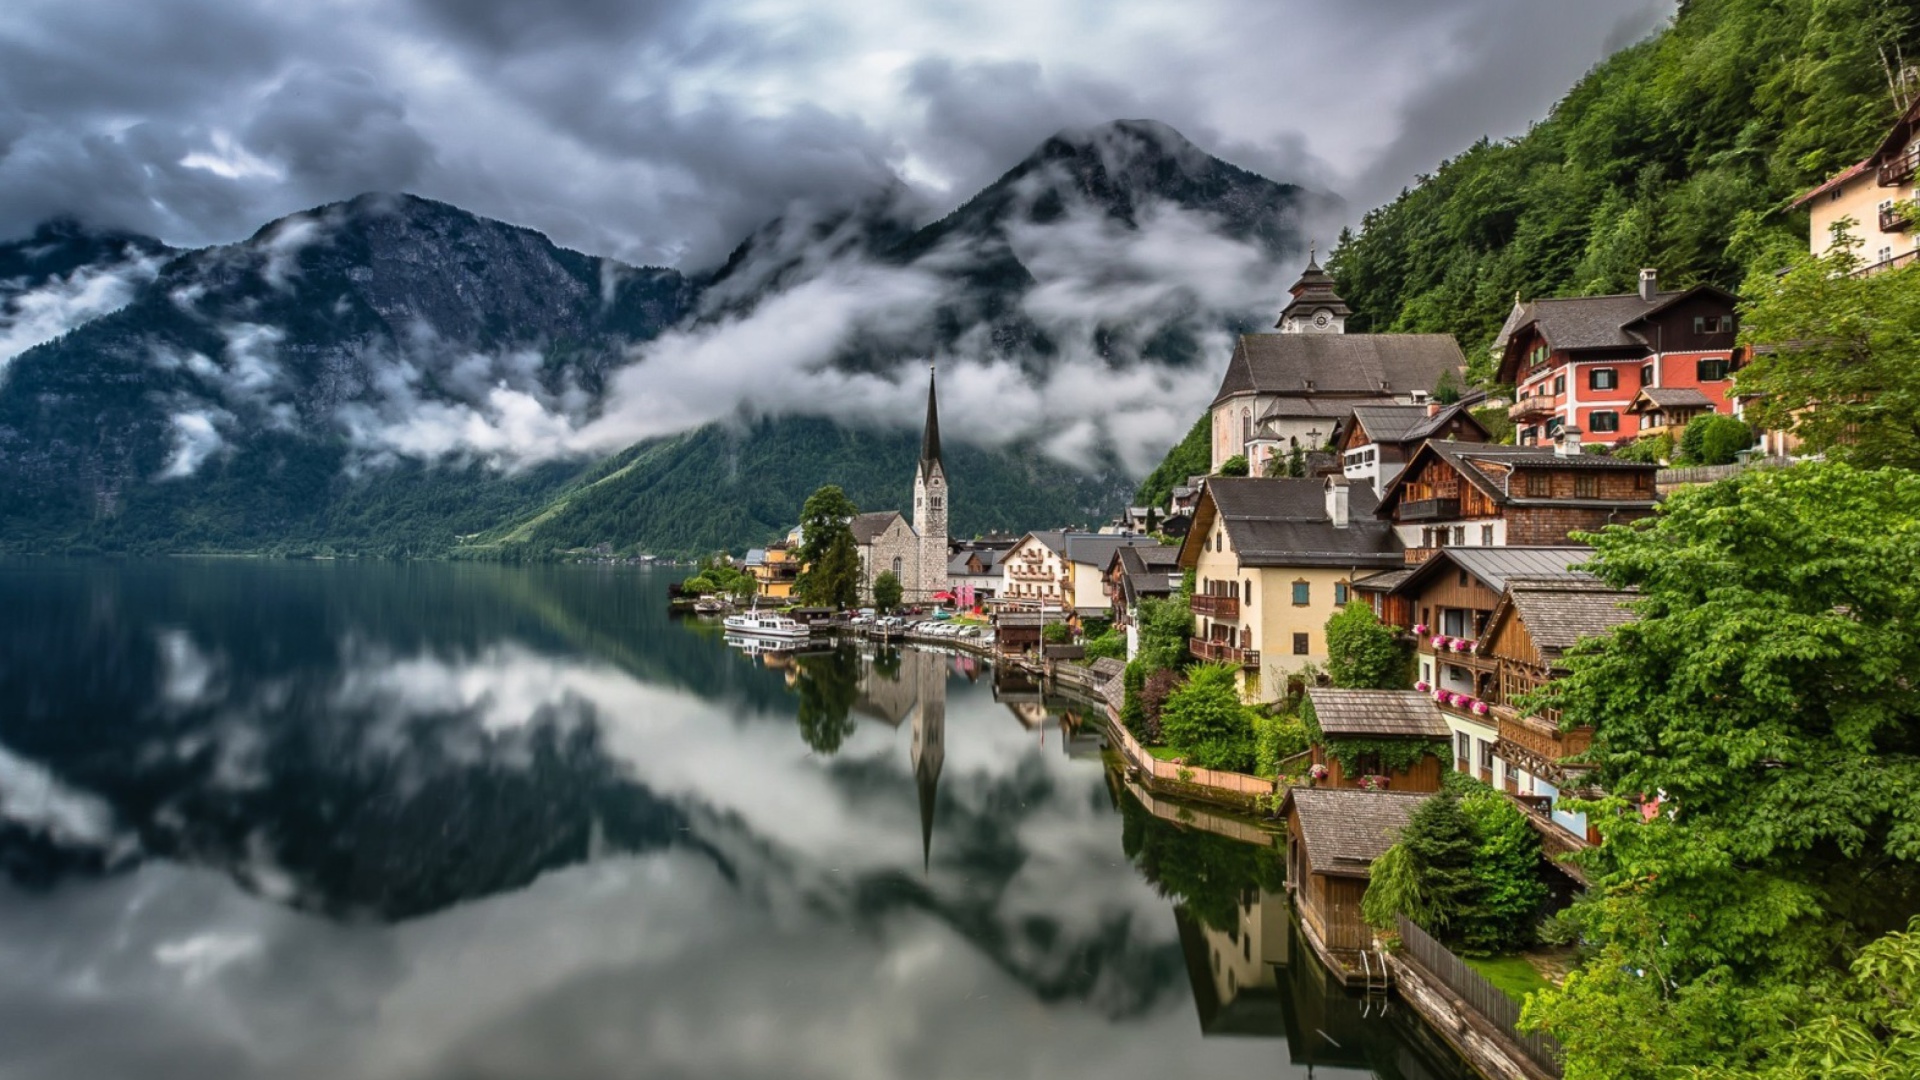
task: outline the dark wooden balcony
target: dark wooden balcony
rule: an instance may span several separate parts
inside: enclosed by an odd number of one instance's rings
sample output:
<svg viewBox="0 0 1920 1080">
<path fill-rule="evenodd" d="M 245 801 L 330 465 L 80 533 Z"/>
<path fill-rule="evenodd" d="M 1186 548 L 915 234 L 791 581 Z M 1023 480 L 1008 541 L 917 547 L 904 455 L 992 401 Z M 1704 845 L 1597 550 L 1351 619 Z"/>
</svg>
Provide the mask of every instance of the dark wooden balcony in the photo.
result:
<svg viewBox="0 0 1920 1080">
<path fill-rule="evenodd" d="M 1909 207 L 1896 203 L 1896 204 L 1881 208 L 1878 213 L 1880 231 L 1884 233 L 1906 232 L 1910 225 L 1908 214 L 1912 211 Z"/>
<path fill-rule="evenodd" d="M 1398 514 L 1398 520 L 1405 522 L 1454 519 L 1460 515 L 1460 500 L 1456 498 L 1439 498 L 1405 501 L 1401 503 Z"/>
<path fill-rule="evenodd" d="M 1190 597 L 1191 610 L 1195 614 L 1223 620 L 1237 620 L 1239 616 L 1239 602 L 1238 597 L 1201 594 L 1196 594 Z"/>
<path fill-rule="evenodd" d="M 1509 408 L 1509 416 L 1513 421 L 1524 423 L 1553 415 L 1555 411 L 1555 402 L 1553 397 L 1548 395 L 1532 394 L 1519 397 Z"/>
<path fill-rule="evenodd" d="M 1260 665 L 1260 654 L 1258 650 L 1239 649 L 1227 642 L 1211 641 L 1197 637 L 1190 639 L 1190 653 L 1197 658 L 1206 661 L 1222 662 L 1252 669 L 1258 669 Z"/>
<path fill-rule="evenodd" d="M 1513 709 L 1495 707 L 1494 711 L 1500 743 L 1508 744 L 1541 761 L 1557 763 L 1585 752 L 1592 746 L 1593 730 L 1585 727 L 1563 731 L 1542 718 L 1518 715 Z"/>
<path fill-rule="evenodd" d="M 1901 185 L 1913 178 L 1920 163 L 1920 146 L 1916 146 L 1882 163 L 1877 170 L 1877 181 L 1879 186 L 1888 187 Z"/>
</svg>

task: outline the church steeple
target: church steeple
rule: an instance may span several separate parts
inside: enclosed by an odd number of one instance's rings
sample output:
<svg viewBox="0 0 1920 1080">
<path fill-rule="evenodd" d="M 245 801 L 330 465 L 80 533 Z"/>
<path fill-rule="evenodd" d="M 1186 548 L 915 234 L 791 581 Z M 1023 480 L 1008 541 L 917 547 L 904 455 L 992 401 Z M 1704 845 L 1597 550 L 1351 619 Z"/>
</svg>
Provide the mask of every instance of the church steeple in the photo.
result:
<svg viewBox="0 0 1920 1080">
<path fill-rule="evenodd" d="M 1276 327 L 1284 333 L 1344 333 L 1344 322 L 1353 311 L 1338 294 L 1333 279 L 1317 263 L 1315 249 L 1310 248 L 1309 261 L 1301 276 L 1289 291 L 1292 298 L 1280 314 Z"/>
<path fill-rule="evenodd" d="M 936 376 L 935 370 L 931 364 L 926 418 L 920 460 L 923 471 L 931 471 L 929 465 L 941 465 L 941 450 L 938 418 Z"/>
</svg>

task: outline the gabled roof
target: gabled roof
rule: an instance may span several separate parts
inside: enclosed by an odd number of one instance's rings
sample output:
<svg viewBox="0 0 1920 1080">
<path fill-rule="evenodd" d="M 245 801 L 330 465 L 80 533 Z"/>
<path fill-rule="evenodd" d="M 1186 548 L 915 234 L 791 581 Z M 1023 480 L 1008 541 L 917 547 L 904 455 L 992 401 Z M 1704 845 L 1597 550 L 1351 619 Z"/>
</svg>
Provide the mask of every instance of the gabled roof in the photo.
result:
<svg viewBox="0 0 1920 1080">
<path fill-rule="evenodd" d="M 1176 591 L 1182 572 L 1179 565 L 1179 546 L 1155 544 L 1124 546 L 1115 550 L 1109 573 L 1118 565 L 1125 600 L 1131 602 L 1142 596 L 1167 596 Z"/>
<path fill-rule="evenodd" d="M 1599 636 L 1638 617 L 1627 605 L 1638 598 L 1638 592 L 1616 589 L 1590 575 L 1580 574 L 1569 578 L 1553 579 L 1530 578 L 1515 579 L 1489 621 L 1487 633 L 1488 638 L 1509 618 L 1519 618 L 1535 646 L 1551 661 L 1583 638 Z"/>
<path fill-rule="evenodd" d="M 879 511 L 857 515 L 848 523 L 857 545 L 862 546 L 870 545 L 875 539 L 886 531 L 894 520 L 905 520 L 898 511 Z"/>
<path fill-rule="evenodd" d="M 1490 434 L 1463 402 L 1442 407 L 1430 416 L 1426 405 L 1359 405 L 1351 407 L 1339 430 L 1341 436 L 1357 426 L 1366 436 L 1369 443 L 1406 444 L 1432 437 L 1457 419 L 1470 425 L 1481 441 L 1491 440 Z"/>
<path fill-rule="evenodd" d="M 1454 467 L 1457 473 L 1497 505 L 1524 505 L 1559 504 L 1566 500 L 1527 497 L 1509 492 L 1501 480 L 1476 466 L 1478 462 L 1498 462 L 1511 468 L 1657 473 L 1659 465 L 1594 454 L 1562 456 L 1553 450 L 1535 447 L 1427 440 L 1410 456 L 1404 469 L 1392 479 L 1379 499 L 1376 512 L 1383 517 L 1391 514 L 1407 484 L 1419 471 L 1424 457 L 1438 457 Z M 1579 505 L 1626 507 L 1653 506 L 1652 498 L 1643 500 L 1581 499 Z"/>
<path fill-rule="evenodd" d="M 1730 310 L 1739 297 L 1712 284 L 1702 284 L 1683 290 L 1656 292 L 1650 301 L 1637 292 L 1597 296 L 1536 299 L 1515 304 L 1492 347 L 1503 356 L 1496 378 L 1503 383 L 1516 382 L 1522 356 L 1520 346 L 1526 330 L 1535 329 L 1555 352 L 1601 351 L 1640 354 L 1649 350 L 1649 341 L 1632 328 L 1667 308 L 1697 296 L 1710 296 L 1723 300 Z"/>
<path fill-rule="evenodd" d="M 1066 533 L 1064 539 L 1063 557 L 1069 562 L 1096 566 L 1104 571 L 1111 561 L 1116 550 L 1122 547 L 1141 545 L 1157 545 L 1157 541 L 1145 536 L 1077 533 Z"/>
<path fill-rule="evenodd" d="M 1294 787 L 1289 789 L 1282 811 L 1298 818 L 1305 853 L 1315 873 L 1331 876 L 1369 878 L 1371 864 L 1391 847 L 1429 794 L 1340 788 L 1314 788 Z"/>
<path fill-rule="evenodd" d="M 1713 400 L 1696 388 L 1684 387 L 1673 388 L 1663 387 L 1646 387 L 1639 392 L 1629 407 L 1629 412 L 1642 412 L 1652 408 L 1670 411 L 1697 408 L 1714 409 Z"/>
<path fill-rule="evenodd" d="M 1540 580 L 1556 578 L 1592 580 L 1591 576 L 1572 568 L 1584 563 L 1594 555 L 1591 547 L 1568 545 L 1541 547 L 1447 547 L 1439 549 L 1398 583 L 1392 591 L 1403 595 L 1413 593 L 1437 575 L 1463 569 L 1495 592 L 1504 592 L 1511 580 L 1521 578 Z"/>
<path fill-rule="evenodd" d="M 1065 538 L 1067 534 L 1065 530 L 1034 530 L 1024 534 L 1008 549 L 1009 553 L 1020 548 L 1028 539 L 1032 539 L 1056 555 L 1063 555 L 1065 548 Z"/>
<path fill-rule="evenodd" d="M 977 557 L 982 565 L 981 576 L 999 572 L 1001 562 L 1006 552 L 1001 549 L 973 549 L 956 552 L 950 557 L 948 570 L 949 576 L 972 576 L 967 565 L 969 560 Z"/>
<path fill-rule="evenodd" d="M 1392 567 L 1402 561 L 1404 549 L 1388 524 L 1374 516 L 1374 494 L 1367 485 L 1348 485 L 1349 525 L 1336 528 L 1326 513 L 1326 481 L 1315 478 L 1215 478 L 1209 478 L 1193 525 L 1181 549 L 1181 566 L 1192 567 L 1216 517 L 1225 523 L 1229 544 L 1243 567 L 1282 566 Z"/>
<path fill-rule="evenodd" d="M 1872 168 L 1878 155 L 1877 154 L 1852 165 L 1795 199 L 1791 205 L 1797 208 L 1809 202 L 1818 196 L 1846 183 Z"/>
<path fill-rule="evenodd" d="M 1240 336 L 1213 404 L 1217 405 L 1236 394 L 1253 393 L 1387 398 L 1432 389 L 1445 371 L 1463 372 L 1466 360 L 1453 336 L 1445 334 L 1381 334 L 1377 335 L 1264 333 Z"/>
<path fill-rule="evenodd" d="M 1448 738 L 1449 729 L 1435 701 L 1427 694 L 1412 690 L 1368 690 L 1313 687 L 1307 690 L 1320 730 L 1328 736 L 1369 737 Z"/>
</svg>

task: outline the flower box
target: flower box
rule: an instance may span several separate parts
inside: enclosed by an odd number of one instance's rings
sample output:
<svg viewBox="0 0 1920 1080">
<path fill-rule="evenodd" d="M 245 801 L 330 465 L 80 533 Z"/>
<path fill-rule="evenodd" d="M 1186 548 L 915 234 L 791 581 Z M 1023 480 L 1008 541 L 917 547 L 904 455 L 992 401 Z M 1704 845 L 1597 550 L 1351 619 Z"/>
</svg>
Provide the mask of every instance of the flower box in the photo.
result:
<svg viewBox="0 0 1920 1080">
<path fill-rule="evenodd" d="M 1415 683 L 1415 689 L 1420 692 L 1427 692 L 1432 689 L 1431 685 L 1423 679 Z"/>
<path fill-rule="evenodd" d="M 1476 700 L 1471 704 L 1471 711 L 1478 716 L 1485 716 L 1489 715 L 1490 709 L 1489 705 L 1485 702 Z"/>
<path fill-rule="evenodd" d="M 1432 645 L 1436 651 L 1444 651 L 1448 649 L 1452 639 L 1445 635 L 1435 635 L 1431 640 Z"/>
<path fill-rule="evenodd" d="M 1329 774 L 1329 768 L 1324 764 L 1314 764 L 1309 771 L 1309 776 L 1316 781 L 1321 781 L 1326 779 Z"/>
<path fill-rule="evenodd" d="M 1412 634 L 1418 637 L 1422 637 L 1426 636 L 1429 628 L 1426 623 L 1416 623 L 1411 629 Z"/>
<path fill-rule="evenodd" d="M 1452 639 L 1451 644 L 1452 651 L 1456 653 L 1471 653 L 1475 651 L 1477 642 L 1466 639 Z"/>
</svg>

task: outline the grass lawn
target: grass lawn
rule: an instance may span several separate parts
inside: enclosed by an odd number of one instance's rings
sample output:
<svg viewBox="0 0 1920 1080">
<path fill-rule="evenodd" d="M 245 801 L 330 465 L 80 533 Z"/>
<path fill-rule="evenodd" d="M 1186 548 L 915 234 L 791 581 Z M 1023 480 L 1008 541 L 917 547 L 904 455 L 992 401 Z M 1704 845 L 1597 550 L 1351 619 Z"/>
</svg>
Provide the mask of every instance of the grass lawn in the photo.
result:
<svg viewBox="0 0 1920 1080">
<path fill-rule="evenodd" d="M 1526 958 L 1516 955 L 1486 958 L 1463 957 L 1468 964 L 1514 1001 L 1523 1002 L 1528 994 L 1534 991 L 1548 989 L 1552 986 Z"/>
<path fill-rule="evenodd" d="M 1145 748 L 1150 755 L 1158 760 L 1171 761 L 1184 755 L 1174 748 L 1164 746 L 1152 746 Z"/>
</svg>

